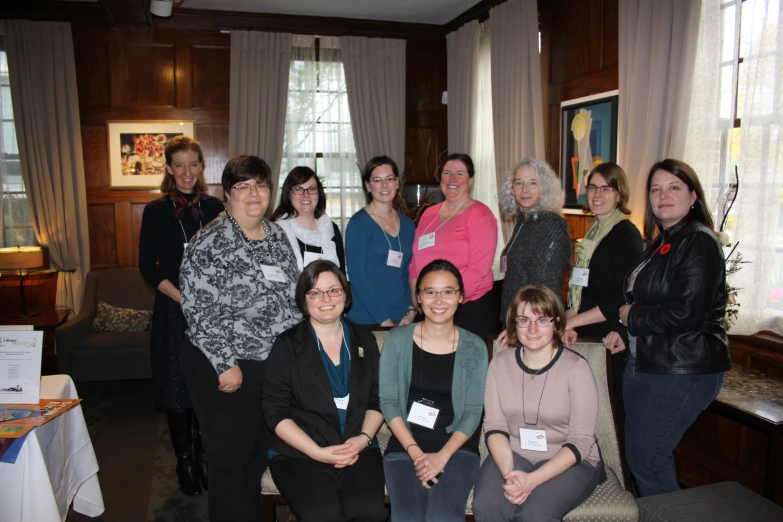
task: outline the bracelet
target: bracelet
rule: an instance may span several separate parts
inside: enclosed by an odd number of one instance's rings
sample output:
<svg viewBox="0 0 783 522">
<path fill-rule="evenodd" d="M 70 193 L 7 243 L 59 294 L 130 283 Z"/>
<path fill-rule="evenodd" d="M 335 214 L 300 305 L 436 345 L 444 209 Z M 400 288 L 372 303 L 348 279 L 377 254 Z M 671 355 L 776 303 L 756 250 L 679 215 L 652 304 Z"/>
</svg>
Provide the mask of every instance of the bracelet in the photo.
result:
<svg viewBox="0 0 783 522">
<path fill-rule="evenodd" d="M 360 435 L 364 435 L 367 439 L 367 443 L 369 447 L 372 443 L 372 437 L 370 437 L 367 433 L 363 432 L 361 432 Z"/>
<path fill-rule="evenodd" d="M 412 306 L 409 306 L 408 311 L 407 309 L 406 315 L 410 314 L 412 312 L 416 313 L 416 309 Z"/>
<path fill-rule="evenodd" d="M 410 447 L 414 446 L 419 447 L 419 445 L 415 443 L 413 443 L 409 445 L 406 448 L 406 453 L 407 453 Z"/>
</svg>

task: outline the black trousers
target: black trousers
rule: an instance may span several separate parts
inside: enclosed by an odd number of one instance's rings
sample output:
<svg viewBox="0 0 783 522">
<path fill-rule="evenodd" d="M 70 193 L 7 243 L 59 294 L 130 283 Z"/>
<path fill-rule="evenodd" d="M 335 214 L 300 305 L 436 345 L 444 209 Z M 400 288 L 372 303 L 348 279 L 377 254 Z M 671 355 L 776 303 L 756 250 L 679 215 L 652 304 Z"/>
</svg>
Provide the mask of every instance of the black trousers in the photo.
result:
<svg viewBox="0 0 783 522">
<path fill-rule="evenodd" d="M 280 492 L 301 522 L 385 522 L 388 517 L 388 512 L 384 504 L 384 474 L 382 457 L 379 448 L 371 448 L 362 452 L 358 460 L 354 465 L 338 469 L 333 466 L 308 459 L 293 458 L 281 455 L 272 458 L 270 465 L 272 477 Z"/>
<path fill-rule="evenodd" d="M 481 297 L 473 301 L 460 305 L 454 317 L 454 324 L 479 336 L 484 341 L 487 335 L 500 333 L 500 325 L 497 298 L 491 290 Z"/>
<path fill-rule="evenodd" d="M 267 465 L 267 450 L 271 442 L 271 433 L 267 430 L 261 411 L 263 375 L 263 361 L 239 361 L 243 376 L 242 386 L 234 393 L 225 393 L 218 390 L 218 377 L 217 372 L 201 350 L 193 345 L 186 338 L 182 350 L 182 366 L 190 397 L 201 426 L 203 440 L 209 455 L 208 481 L 209 518 L 211 522 L 257 522 L 262 519 L 261 504 L 261 477 Z"/>
</svg>

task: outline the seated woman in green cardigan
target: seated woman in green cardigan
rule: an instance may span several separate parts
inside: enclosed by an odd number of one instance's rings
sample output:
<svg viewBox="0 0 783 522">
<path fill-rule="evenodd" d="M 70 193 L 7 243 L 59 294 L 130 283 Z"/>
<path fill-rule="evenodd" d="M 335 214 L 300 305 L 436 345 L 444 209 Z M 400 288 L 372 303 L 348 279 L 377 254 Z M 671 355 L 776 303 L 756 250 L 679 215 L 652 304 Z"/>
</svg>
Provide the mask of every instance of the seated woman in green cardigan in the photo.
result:
<svg viewBox="0 0 783 522">
<path fill-rule="evenodd" d="M 396 328 L 390 331 L 383 346 L 380 363 L 379 394 L 381 410 L 392 433 L 384 458 L 384 472 L 392 509 L 392 522 L 445 521 L 463 521 L 467 499 L 475 481 L 480 464 L 478 445 L 480 433 L 479 429 L 488 361 L 485 344 L 479 337 L 454 325 L 454 315 L 463 299 L 463 280 L 456 267 L 446 260 L 435 260 L 422 269 L 416 283 L 416 296 L 425 318 L 422 322 Z"/>
</svg>

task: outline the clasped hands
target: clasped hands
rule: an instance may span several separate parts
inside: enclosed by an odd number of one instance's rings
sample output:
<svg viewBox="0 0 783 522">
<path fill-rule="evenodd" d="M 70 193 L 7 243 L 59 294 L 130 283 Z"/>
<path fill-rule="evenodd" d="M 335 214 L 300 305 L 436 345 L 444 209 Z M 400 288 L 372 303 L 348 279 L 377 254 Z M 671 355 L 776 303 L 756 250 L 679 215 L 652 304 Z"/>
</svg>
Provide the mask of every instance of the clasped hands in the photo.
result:
<svg viewBox="0 0 783 522">
<path fill-rule="evenodd" d="M 529 473 L 517 470 L 513 470 L 504 476 L 505 482 L 502 486 L 504 490 L 504 497 L 513 504 L 519 505 L 525 502 L 536 486 Z"/>
<path fill-rule="evenodd" d="M 434 484 L 438 483 L 438 477 L 443 471 L 449 459 L 446 455 L 440 452 L 436 453 L 425 453 L 416 446 L 409 452 L 409 456 L 413 459 L 414 469 L 416 473 L 417 479 L 421 481 L 423 487 L 431 490 L 431 485 L 427 482 L 431 482 Z"/>
<path fill-rule="evenodd" d="M 358 460 L 360 452 L 368 446 L 367 439 L 364 435 L 359 435 L 348 439 L 344 444 L 321 448 L 319 461 L 328 464 L 332 464 L 336 468 L 343 468 L 355 464 Z"/>
</svg>

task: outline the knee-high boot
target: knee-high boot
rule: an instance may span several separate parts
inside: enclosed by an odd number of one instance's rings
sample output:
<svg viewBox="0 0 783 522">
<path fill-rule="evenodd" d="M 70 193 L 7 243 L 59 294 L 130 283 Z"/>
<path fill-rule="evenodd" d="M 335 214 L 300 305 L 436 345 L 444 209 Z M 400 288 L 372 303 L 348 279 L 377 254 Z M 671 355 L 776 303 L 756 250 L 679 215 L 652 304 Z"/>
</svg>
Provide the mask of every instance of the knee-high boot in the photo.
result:
<svg viewBox="0 0 783 522">
<path fill-rule="evenodd" d="M 208 489 L 208 472 L 207 451 L 203 443 L 199 422 L 197 416 L 193 415 L 194 445 L 194 458 L 201 485 L 205 491 Z"/>
<path fill-rule="evenodd" d="M 176 470 L 181 492 L 188 496 L 194 496 L 202 494 L 198 478 L 193 453 L 193 433 L 192 429 L 193 415 L 192 409 L 167 410 L 168 423 L 174 451 L 177 458 Z"/>
</svg>

